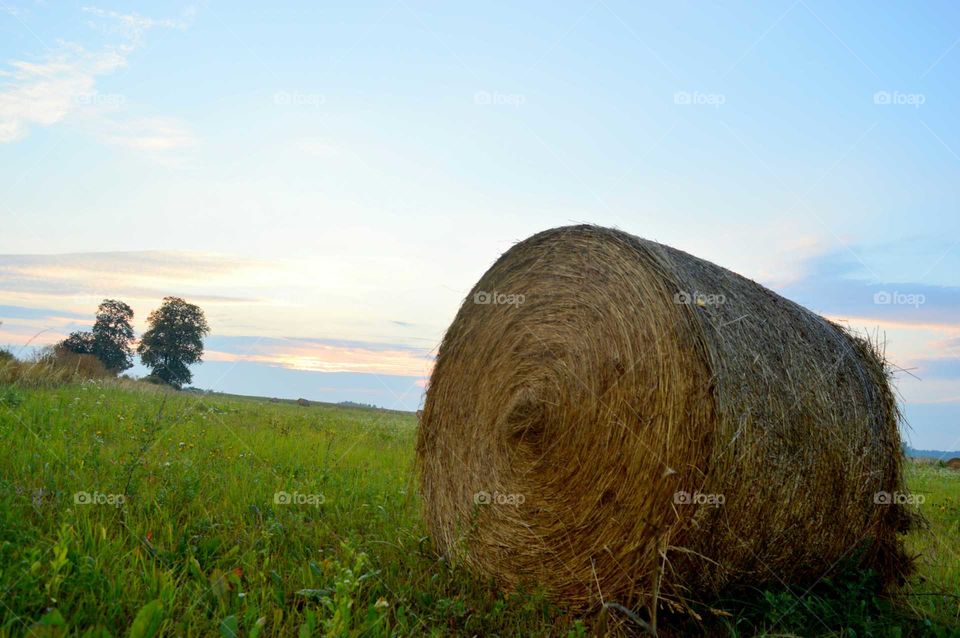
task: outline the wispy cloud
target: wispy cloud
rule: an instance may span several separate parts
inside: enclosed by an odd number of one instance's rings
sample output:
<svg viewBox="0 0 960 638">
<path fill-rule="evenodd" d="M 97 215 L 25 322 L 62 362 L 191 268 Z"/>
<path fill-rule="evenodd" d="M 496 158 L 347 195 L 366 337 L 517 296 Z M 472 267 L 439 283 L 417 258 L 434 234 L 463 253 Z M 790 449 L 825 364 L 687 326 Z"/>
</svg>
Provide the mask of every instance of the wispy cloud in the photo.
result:
<svg viewBox="0 0 960 638">
<path fill-rule="evenodd" d="M 879 325 L 914 325 L 918 327 L 944 325 L 957 325 L 960 314 L 960 287 L 932 284 L 901 277 L 897 281 L 878 282 L 848 251 L 836 251 L 819 255 L 806 261 L 803 276 L 777 289 L 784 295 L 819 312 L 838 317 L 869 317 Z M 859 255 L 867 252 L 860 247 L 855 247 Z"/>
<path fill-rule="evenodd" d="M 158 117 L 133 117 L 129 112 L 126 96 L 100 93 L 97 89 L 98 80 L 128 66 L 129 57 L 142 45 L 145 34 L 152 29 L 163 28 L 183 29 L 188 26 L 192 11 L 182 20 L 159 20 L 134 14 L 125 14 L 86 6 L 83 10 L 93 18 L 88 22 L 91 27 L 114 38 L 114 42 L 93 50 L 74 42 L 59 41 L 35 59 L 19 59 L 8 62 L 5 69 L 0 69 L 0 143 L 11 143 L 25 138 L 34 126 L 49 126 L 73 119 L 79 122 L 99 141 L 143 152 L 153 157 L 191 147 L 197 142 L 186 125 L 172 118 Z"/>
<path fill-rule="evenodd" d="M 434 362 L 433 352 L 425 348 L 380 341 L 355 341 L 339 339 L 279 337 L 225 336 L 212 336 L 208 341 L 211 352 L 211 360 L 256 362 L 295 370 L 319 372 L 356 372 L 408 376 L 422 378 L 428 377 Z"/>
<path fill-rule="evenodd" d="M 88 14 L 105 20 L 99 21 L 92 20 L 88 23 L 90 27 L 107 33 L 118 33 L 125 37 L 132 45 L 138 45 L 146 32 L 155 28 L 170 28 L 184 30 L 190 25 L 195 14 L 195 8 L 191 6 L 185 10 L 181 19 L 156 19 L 133 13 L 126 14 L 111 10 L 107 10 L 94 6 L 84 6 L 83 11 Z"/>
<path fill-rule="evenodd" d="M 886 357 L 898 368 L 909 372 L 895 374 L 895 384 L 906 404 L 954 404 L 960 389 L 960 288 L 910 280 L 909 276 L 901 274 L 895 282 L 878 282 L 872 273 L 857 256 L 870 260 L 871 254 L 881 253 L 901 266 L 893 272 L 923 271 L 924 258 L 904 251 L 916 249 L 913 243 L 901 247 L 893 246 L 870 247 L 853 245 L 846 249 L 822 253 L 805 260 L 802 266 L 802 276 L 779 288 L 782 294 L 861 334 L 866 332 L 884 348 Z"/>
<path fill-rule="evenodd" d="M 321 138 L 310 137 L 306 137 L 297 140 L 292 144 L 296 149 L 307 155 L 325 159 L 332 159 L 341 156 L 340 150 L 337 146 Z"/>
<path fill-rule="evenodd" d="M 193 158 L 189 151 L 198 145 L 198 140 L 191 130 L 182 122 L 175 118 L 161 117 L 148 117 L 119 121 L 102 121 L 96 134 L 100 141 L 109 145 L 130 150 L 159 164 L 172 167 L 186 168 L 194 166 Z"/>
<path fill-rule="evenodd" d="M 148 152 L 159 152 L 186 148 L 192 146 L 196 143 L 194 136 L 177 121 L 169 118 L 144 118 L 123 123 L 117 127 L 117 131 L 106 138 L 110 143 Z"/>
<path fill-rule="evenodd" d="M 214 361 L 246 362 L 264 364 L 295 370 L 311 372 L 351 372 L 406 376 L 424 378 L 429 376 L 432 366 L 432 359 L 427 352 L 417 353 L 401 347 L 395 349 L 383 348 L 384 344 L 372 344 L 368 347 L 345 347 L 329 344 L 307 343 L 295 340 L 285 343 L 271 343 L 258 348 L 256 353 L 240 353 L 209 350 L 206 359 Z"/>
<path fill-rule="evenodd" d="M 434 292 L 421 293 L 399 285 L 396 279 L 375 282 L 375 273 L 361 271 L 333 257 L 272 259 L 189 251 L 144 251 L 39 255 L 0 255 L 0 303 L 39 308 L 60 308 L 76 312 L 91 312 L 103 297 L 123 299 L 137 310 L 139 320 L 165 296 L 176 295 L 201 304 L 220 335 L 264 335 L 273 337 L 338 336 L 344 347 L 352 346 L 347 341 L 397 343 L 433 348 L 442 336 L 442 328 L 428 319 Z"/>
<path fill-rule="evenodd" d="M 946 379 L 960 379 L 960 358 L 954 356 L 934 359 L 924 359 L 917 362 L 919 368 L 919 372 L 918 376 L 922 377 L 927 376 Z"/>
<path fill-rule="evenodd" d="M 84 98 L 95 94 L 96 77 L 111 73 L 126 65 L 126 56 L 115 48 L 93 53 L 76 44 L 62 43 L 57 49 L 48 53 L 41 61 L 14 60 L 8 64 L 9 70 L 0 71 L 0 76 L 7 79 L 0 87 L 0 143 L 14 142 L 26 136 L 33 125 L 47 126 L 60 122 L 70 114 L 84 107 Z"/>
<path fill-rule="evenodd" d="M 2 2 L 0 2 L 0 11 L 9 15 L 16 17 L 26 14 L 26 10 L 18 6 Z"/>
<path fill-rule="evenodd" d="M 66 320 L 88 319 L 88 316 L 81 313 L 49 308 L 34 308 L 18 306 L 0 305 L 0 321 L 12 318 L 20 320 L 55 318 Z"/>
<path fill-rule="evenodd" d="M 72 311 L 103 296 L 119 296 L 136 299 L 155 299 L 172 294 L 188 295 L 194 300 L 221 303 L 255 303 L 255 299 L 246 295 L 218 294 L 241 286 L 252 277 L 265 277 L 271 268 L 269 264 L 252 259 L 244 259 L 213 253 L 177 251 L 144 251 L 138 252 L 82 253 L 58 255 L 0 255 L 0 298 L 29 300 L 28 307 L 55 301 Z"/>
</svg>

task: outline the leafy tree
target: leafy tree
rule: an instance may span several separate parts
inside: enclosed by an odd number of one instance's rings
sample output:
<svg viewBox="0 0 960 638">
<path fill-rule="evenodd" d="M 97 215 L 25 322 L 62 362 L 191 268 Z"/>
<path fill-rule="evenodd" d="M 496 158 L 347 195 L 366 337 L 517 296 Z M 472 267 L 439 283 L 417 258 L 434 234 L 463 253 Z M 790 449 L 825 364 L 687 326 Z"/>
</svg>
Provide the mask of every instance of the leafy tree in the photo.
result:
<svg viewBox="0 0 960 638">
<path fill-rule="evenodd" d="M 202 361 L 203 348 L 203 337 L 209 333 L 210 329 L 203 312 L 198 306 L 191 304 L 178 297 L 165 297 L 160 308 L 150 314 L 148 320 L 150 327 L 143 335 L 137 349 L 143 363 L 152 369 L 152 376 L 160 379 L 178 389 L 193 379 L 188 366 Z"/>
<path fill-rule="evenodd" d="M 94 354 L 94 338 L 91 332 L 85 331 L 78 331 L 72 333 L 64 340 L 57 344 L 56 348 L 62 349 L 77 354 Z"/>
<path fill-rule="evenodd" d="M 126 303 L 106 298 L 98 307 L 96 318 L 92 331 L 80 331 L 71 333 L 68 338 L 58 344 L 57 348 L 77 354 L 91 354 L 96 356 L 108 371 L 115 375 L 132 366 L 132 350 L 131 343 L 135 335 L 130 322 L 133 318 L 133 311 Z"/>
<path fill-rule="evenodd" d="M 132 357 L 133 351 L 131 346 L 134 336 L 134 332 L 130 322 L 134 315 L 133 310 L 126 303 L 110 299 L 106 299 L 99 305 L 95 324 L 92 330 L 93 342 L 93 352 L 97 357 L 111 373 L 116 374 L 132 367 Z"/>
</svg>

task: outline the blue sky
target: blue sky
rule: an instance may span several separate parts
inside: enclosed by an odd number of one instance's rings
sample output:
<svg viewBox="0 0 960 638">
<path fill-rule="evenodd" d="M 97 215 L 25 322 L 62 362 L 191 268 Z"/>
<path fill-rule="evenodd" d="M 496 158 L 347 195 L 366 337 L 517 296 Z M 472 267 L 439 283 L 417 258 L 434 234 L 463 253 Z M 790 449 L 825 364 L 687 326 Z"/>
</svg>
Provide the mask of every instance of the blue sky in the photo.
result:
<svg viewBox="0 0 960 638">
<path fill-rule="evenodd" d="M 577 221 L 613 226 L 689 251 L 751 277 L 833 319 L 882 336 L 889 358 L 913 373 L 897 378 L 915 447 L 960 448 L 960 178 L 960 7 L 954 3 L 834 3 L 806 0 L 718 6 L 701 3 L 421 3 L 404 0 L 346 4 L 302 3 L 279 7 L 257 3 L 59 3 L 0 0 L 0 344 L 46 344 L 85 324 L 102 297 L 125 298 L 137 312 L 137 328 L 165 294 L 180 294 L 205 307 L 213 328 L 206 362 L 195 369 L 195 384 L 229 391 L 367 402 L 412 410 L 419 404 L 433 351 L 468 289 L 503 250 L 536 231 Z"/>
</svg>

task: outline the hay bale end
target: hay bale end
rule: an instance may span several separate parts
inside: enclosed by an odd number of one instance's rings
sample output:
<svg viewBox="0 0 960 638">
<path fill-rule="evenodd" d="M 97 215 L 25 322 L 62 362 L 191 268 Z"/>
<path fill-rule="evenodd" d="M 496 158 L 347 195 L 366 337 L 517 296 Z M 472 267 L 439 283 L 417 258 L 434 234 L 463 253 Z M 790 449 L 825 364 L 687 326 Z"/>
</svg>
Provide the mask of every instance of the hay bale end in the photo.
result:
<svg viewBox="0 0 960 638">
<path fill-rule="evenodd" d="M 882 355 L 867 341 L 750 280 L 681 251 L 615 230 L 584 225 L 544 231 L 512 247 L 485 273 L 467 297 L 443 339 L 427 391 L 418 434 L 417 459 L 425 520 L 438 550 L 510 590 L 530 581 L 543 586 L 559 603 L 576 608 L 596 607 L 602 599 L 656 611 L 658 601 L 681 605 L 741 584 L 814 583 L 837 561 L 854 554 L 891 584 L 910 569 L 899 536 L 911 519 L 897 501 L 881 496 L 904 492 L 898 412 Z"/>
</svg>

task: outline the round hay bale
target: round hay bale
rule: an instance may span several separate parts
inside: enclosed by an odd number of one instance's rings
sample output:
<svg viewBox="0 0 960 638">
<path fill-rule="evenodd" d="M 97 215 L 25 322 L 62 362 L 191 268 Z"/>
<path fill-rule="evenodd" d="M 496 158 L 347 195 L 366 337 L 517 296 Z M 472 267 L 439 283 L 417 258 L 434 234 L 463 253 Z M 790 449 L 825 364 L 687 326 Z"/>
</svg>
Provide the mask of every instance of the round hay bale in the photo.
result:
<svg viewBox="0 0 960 638">
<path fill-rule="evenodd" d="M 960 457 L 950 458 L 946 463 L 946 467 L 953 470 L 960 470 Z"/>
<path fill-rule="evenodd" d="M 658 598 L 673 608 L 739 584 L 813 583 L 844 558 L 857 556 L 891 583 L 910 569 L 897 535 L 910 520 L 891 494 L 904 492 L 898 414 L 883 359 L 868 342 L 744 277 L 670 247 L 604 227 L 576 226 L 544 231 L 512 247 L 484 274 L 462 305 L 441 344 L 426 395 L 416 444 L 424 517 L 438 550 L 509 589 L 533 581 L 566 606 L 583 608 L 611 601 L 645 607 L 654 615 Z"/>
</svg>

